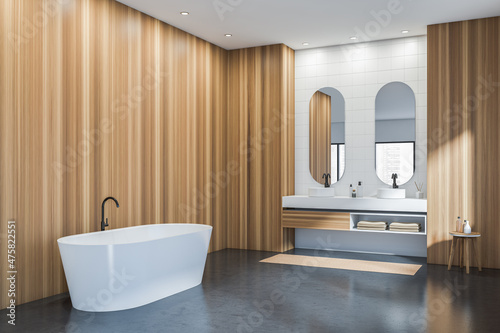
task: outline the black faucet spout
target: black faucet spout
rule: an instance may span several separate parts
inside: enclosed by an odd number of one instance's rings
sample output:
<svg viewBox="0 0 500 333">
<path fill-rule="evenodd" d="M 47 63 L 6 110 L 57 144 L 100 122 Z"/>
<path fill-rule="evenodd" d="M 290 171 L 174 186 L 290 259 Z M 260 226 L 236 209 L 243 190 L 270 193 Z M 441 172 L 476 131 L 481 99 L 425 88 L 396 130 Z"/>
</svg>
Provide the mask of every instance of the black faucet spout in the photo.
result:
<svg viewBox="0 0 500 333">
<path fill-rule="evenodd" d="M 324 183 L 325 188 L 329 188 L 330 186 L 329 180 L 331 177 L 330 173 L 324 173 L 322 177 L 324 180 L 325 178 L 325 185 Z"/>
<path fill-rule="evenodd" d="M 107 217 L 105 222 L 104 215 L 104 211 L 105 203 L 109 200 L 113 200 L 115 203 L 117 208 L 119 208 L 119 204 L 117 200 L 113 197 L 110 196 L 110 197 L 105 198 L 102 203 L 102 210 L 101 227 L 101 231 L 105 231 L 105 227 L 109 226 L 108 222 L 106 221 L 108 220 Z"/>
<path fill-rule="evenodd" d="M 393 181 L 392 188 L 397 189 L 395 188 L 399 188 L 399 187 L 396 182 L 396 180 L 398 177 L 397 173 L 393 173 L 391 177 Z"/>
</svg>

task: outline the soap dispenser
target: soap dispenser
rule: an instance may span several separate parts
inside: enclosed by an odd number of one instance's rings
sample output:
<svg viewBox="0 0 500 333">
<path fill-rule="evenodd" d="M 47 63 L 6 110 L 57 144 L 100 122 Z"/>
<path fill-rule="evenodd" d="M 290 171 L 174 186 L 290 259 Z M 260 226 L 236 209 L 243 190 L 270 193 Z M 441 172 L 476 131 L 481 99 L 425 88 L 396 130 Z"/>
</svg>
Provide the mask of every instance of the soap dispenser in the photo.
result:
<svg viewBox="0 0 500 333">
<path fill-rule="evenodd" d="M 351 196 L 352 198 L 356 198 L 356 189 L 352 187 L 354 186 L 351 184 L 350 185 L 350 190 Z"/>
<path fill-rule="evenodd" d="M 364 197 L 363 196 L 363 188 L 361 180 L 360 182 L 359 180 L 358 185 L 356 190 L 356 194 L 358 198 Z"/>
<path fill-rule="evenodd" d="M 464 222 L 465 226 L 464 224 L 464 231 L 462 231 L 466 234 L 470 234 L 471 232 L 471 227 L 468 220 L 465 220 Z"/>
</svg>

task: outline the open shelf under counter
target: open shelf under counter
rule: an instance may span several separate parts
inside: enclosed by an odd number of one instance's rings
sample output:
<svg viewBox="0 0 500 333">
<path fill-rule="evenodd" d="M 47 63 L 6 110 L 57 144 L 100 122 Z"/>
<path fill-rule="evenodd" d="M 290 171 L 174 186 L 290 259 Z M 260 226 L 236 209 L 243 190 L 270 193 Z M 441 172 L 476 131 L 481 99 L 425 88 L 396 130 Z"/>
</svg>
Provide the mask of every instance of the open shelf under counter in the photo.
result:
<svg viewBox="0 0 500 333">
<path fill-rule="evenodd" d="M 379 233 L 403 234 L 408 235 L 425 236 L 427 233 L 427 216 L 422 214 L 389 213 L 358 212 L 354 212 L 350 214 L 350 230 L 357 232 Z M 422 229 L 418 232 L 414 232 L 394 231 L 389 230 L 390 224 L 394 222 L 405 223 L 419 223 Z M 372 221 L 377 222 L 382 221 L 388 223 L 388 230 L 361 230 L 357 229 L 357 223 L 360 221 Z"/>
</svg>

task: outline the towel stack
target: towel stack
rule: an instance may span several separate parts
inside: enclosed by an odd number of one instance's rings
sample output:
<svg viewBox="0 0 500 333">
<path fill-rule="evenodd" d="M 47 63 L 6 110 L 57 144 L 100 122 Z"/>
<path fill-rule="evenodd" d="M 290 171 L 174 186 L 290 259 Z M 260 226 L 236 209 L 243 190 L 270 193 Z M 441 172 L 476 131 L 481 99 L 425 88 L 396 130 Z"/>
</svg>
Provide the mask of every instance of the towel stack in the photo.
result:
<svg viewBox="0 0 500 333">
<path fill-rule="evenodd" d="M 406 232 L 419 232 L 421 231 L 421 227 L 420 223 L 408 223 L 392 222 L 389 227 L 390 232 L 391 231 Z"/>
<path fill-rule="evenodd" d="M 359 221 L 357 224 L 357 229 L 360 230 L 374 230 L 383 231 L 387 229 L 387 222 L 377 221 Z"/>
</svg>

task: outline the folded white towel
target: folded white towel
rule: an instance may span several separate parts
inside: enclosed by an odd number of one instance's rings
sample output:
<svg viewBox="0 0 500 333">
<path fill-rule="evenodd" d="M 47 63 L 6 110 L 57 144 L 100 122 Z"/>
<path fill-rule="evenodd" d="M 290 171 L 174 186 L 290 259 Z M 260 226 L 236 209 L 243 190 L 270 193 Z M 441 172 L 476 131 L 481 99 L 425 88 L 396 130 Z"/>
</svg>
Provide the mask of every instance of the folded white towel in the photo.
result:
<svg viewBox="0 0 500 333">
<path fill-rule="evenodd" d="M 391 227 L 396 228 L 420 228 L 420 226 L 392 226 L 391 224 Z"/>
<path fill-rule="evenodd" d="M 359 226 L 375 227 L 385 227 L 388 225 L 386 224 L 377 224 L 361 223 L 356 224 Z"/>
<path fill-rule="evenodd" d="M 403 223 L 397 222 L 393 222 L 389 225 L 395 227 L 420 227 L 420 223 Z"/>
<path fill-rule="evenodd" d="M 358 226 L 357 229 L 360 230 L 386 230 L 386 228 L 384 227 L 368 227 Z"/>
<path fill-rule="evenodd" d="M 386 226 L 387 224 L 387 222 L 379 221 L 360 221 L 356 224 L 359 226 Z"/>
<path fill-rule="evenodd" d="M 410 229 L 396 228 L 389 228 L 389 230 L 397 230 L 401 231 L 410 230 L 415 230 L 419 231 L 422 229 L 414 228 Z"/>
<path fill-rule="evenodd" d="M 392 230 L 419 230 L 422 228 L 420 227 L 398 227 L 390 226 L 389 229 Z"/>
</svg>

